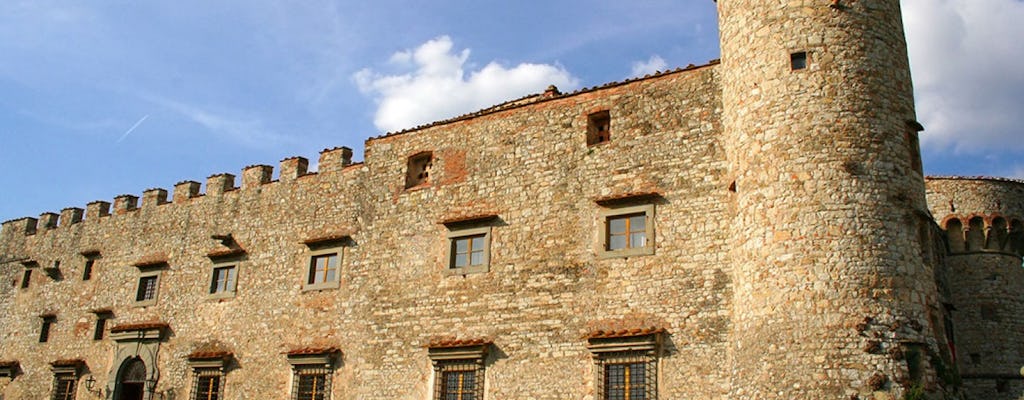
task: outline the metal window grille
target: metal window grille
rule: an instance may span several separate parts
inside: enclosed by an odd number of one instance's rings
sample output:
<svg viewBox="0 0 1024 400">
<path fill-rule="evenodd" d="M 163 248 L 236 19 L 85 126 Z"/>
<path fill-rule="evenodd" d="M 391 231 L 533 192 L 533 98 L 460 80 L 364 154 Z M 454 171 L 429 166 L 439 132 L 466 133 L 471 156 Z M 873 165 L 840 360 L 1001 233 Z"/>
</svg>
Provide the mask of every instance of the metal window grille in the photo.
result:
<svg viewBox="0 0 1024 400">
<path fill-rule="evenodd" d="M 292 399 L 297 400 L 326 400 L 330 398 L 332 371 L 330 368 L 322 367 L 297 367 L 294 371 L 294 379 Z"/>
<path fill-rule="evenodd" d="M 223 390 L 223 374 L 221 370 L 216 368 L 200 368 L 194 370 L 194 384 L 192 400 L 218 400 L 222 398 Z"/>
<path fill-rule="evenodd" d="M 76 397 L 76 385 L 77 379 L 73 373 L 60 373 L 55 375 L 52 400 L 74 400 Z"/>
<path fill-rule="evenodd" d="M 448 362 L 440 362 L 435 365 L 435 389 L 434 400 L 483 400 L 485 370 L 482 365 L 475 360 L 460 360 Z"/>
<path fill-rule="evenodd" d="M 155 299 L 156 293 L 158 276 L 148 276 L 140 278 L 136 301 L 142 301 Z"/>
<path fill-rule="evenodd" d="M 597 374 L 597 382 L 601 400 L 657 400 L 657 358 L 643 351 L 636 352 L 623 352 L 609 353 L 598 359 L 599 370 Z"/>
</svg>

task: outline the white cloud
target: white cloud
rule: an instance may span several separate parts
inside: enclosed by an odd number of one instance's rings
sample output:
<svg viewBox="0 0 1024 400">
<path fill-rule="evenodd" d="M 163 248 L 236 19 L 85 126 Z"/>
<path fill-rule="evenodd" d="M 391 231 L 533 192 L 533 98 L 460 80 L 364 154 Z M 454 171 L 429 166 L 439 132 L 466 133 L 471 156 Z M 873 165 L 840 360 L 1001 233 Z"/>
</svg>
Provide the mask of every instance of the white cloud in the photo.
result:
<svg viewBox="0 0 1024 400">
<path fill-rule="evenodd" d="M 667 63 L 664 59 L 657 55 L 652 55 L 648 61 L 637 61 L 632 63 L 632 71 L 630 77 L 638 77 L 654 73 L 658 71 L 663 71 L 667 69 Z"/>
<path fill-rule="evenodd" d="M 919 117 L 927 129 L 922 136 L 922 144 L 926 150 L 937 151 L 953 150 L 958 153 L 980 153 L 993 150 L 1024 150 L 1020 129 L 1024 124 L 1024 115 L 1019 108 L 1024 102 L 1024 68 L 1019 67 L 1024 58 L 1024 47 L 1020 44 L 1024 35 L 1024 2 L 1017 0 L 902 0 Z"/>
<path fill-rule="evenodd" d="M 379 73 L 367 68 L 356 73 L 353 78 L 363 93 L 374 97 L 378 106 L 373 122 L 382 131 L 395 131 L 481 109 L 529 94 L 542 92 L 547 86 L 553 84 L 564 90 L 576 88 L 578 80 L 562 67 L 555 65 L 523 63 L 510 68 L 493 61 L 478 70 L 465 72 L 470 53 L 469 48 L 453 53 L 453 43 L 449 37 L 442 36 L 426 42 L 415 49 L 394 53 L 388 62 L 400 72 L 393 75 Z"/>
</svg>

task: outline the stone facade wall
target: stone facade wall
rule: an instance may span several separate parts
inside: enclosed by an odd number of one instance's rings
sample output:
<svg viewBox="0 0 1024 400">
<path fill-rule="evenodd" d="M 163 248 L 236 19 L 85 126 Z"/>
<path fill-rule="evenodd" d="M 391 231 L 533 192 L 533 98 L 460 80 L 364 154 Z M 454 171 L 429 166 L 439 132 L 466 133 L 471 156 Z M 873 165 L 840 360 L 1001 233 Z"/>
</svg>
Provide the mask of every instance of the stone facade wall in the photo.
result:
<svg viewBox="0 0 1024 400">
<path fill-rule="evenodd" d="M 728 246 L 727 192 L 716 70 L 710 66 L 603 88 L 367 141 L 365 163 L 345 166 L 328 150 L 317 174 L 296 174 L 297 159 L 283 160 L 281 179 L 270 182 L 266 166 L 246 167 L 239 189 L 225 175 L 212 176 L 203 195 L 189 181 L 178 185 L 168 204 L 159 200 L 159 192 L 148 191 L 137 210 L 121 197 L 107 217 L 91 206 L 84 220 L 26 234 L 27 219 L 5 223 L 1 248 L 4 284 L 0 360 L 19 360 L 23 373 L 3 388 L 7 398 L 47 397 L 52 381 L 49 362 L 82 358 L 101 388 L 116 378 L 115 342 L 91 340 L 96 309 L 109 309 L 114 317 L 109 326 L 156 322 L 169 325 L 169 337 L 160 345 L 157 392 L 188 398 L 191 381 L 188 354 L 209 348 L 231 351 L 235 358 L 226 375 L 225 398 L 287 399 L 293 382 L 285 353 L 296 349 L 334 347 L 342 351 L 342 361 L 333 377 L 333 399 L 431 398 L 432 370 L 426 347 L 438 339 L 467 340 L 482 338 L 494 343 L 486 364 L 486 398 L 594 399 L 594 362 L 585 338 L 593 331 L 656 327 L 667 332 L 659 368 L 659 395 L 663 398 L 721 398 L 728 389 L 726 346 L 731 310 L 730 272 L 725 250 Z M 635 257 L 599 257 L 601 200 L 641 193 L 654 193 L 655 224 L 655 254 Z M 489 272 L 464 275 L 446 274 L 448 220 L 493 214 Z M 302 290 L 311 250 L 303 240 L 344 236 L 339 289 Z M 214 260 L 207 255 L 225 250 L 212 236 L 231 235 L 242 249 L 236 297 L 210 300 L 207 295 Z M 134 298 L 142 264 L 165 260 L 156 305 L 137 307 Z M 407 158 L 427 151 L 434 156 L 428 184 L 405 188 Z M 588 114 L 607 109 L 612 118 L 610 143 L 586 146 Z M 45 267 L 59 260 L 62 279 L 54 280 L 35 271 L 29 289 L 18 288 L 26 259 Z M 41 315 L 56 315 L 50 342 L 38 343 Z M 81 280 L 84 253 L 97 252 L 92 280 Z"/>
</svg>

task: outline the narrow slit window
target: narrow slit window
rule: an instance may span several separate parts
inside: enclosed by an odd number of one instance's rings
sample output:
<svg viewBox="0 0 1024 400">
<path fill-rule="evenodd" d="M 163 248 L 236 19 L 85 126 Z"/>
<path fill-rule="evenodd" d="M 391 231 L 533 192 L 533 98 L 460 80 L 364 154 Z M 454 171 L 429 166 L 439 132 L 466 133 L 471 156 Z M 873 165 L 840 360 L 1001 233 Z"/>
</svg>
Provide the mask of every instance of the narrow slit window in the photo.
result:
<svg viewBox="0 0 1024 400">
<path fill-rule="evenodd" d="M 97 318 L 94 330 L 93 340 L 99 341 L 103 339 L 105 334 L 107 321 L 110 317 L 110 315 L 104 314 L 97 314 Z"/>
<path fill-rule="evenodd" d="M 86 261 L 86 262 L 83 268 L 83 272 L 82 279 L 83 281 L 87 281 L 91 279 L 95 260 L 90 259 Z"/>
<path fill-rule="evenodd" d="M 40 331 L 39 342 L 42 343 L 48 342 L 51 334 L 52 326 L 55 322 L 56 318 L 52 316 L 44 316 L 43 319 Z"/>
<path fill-rule="evenodd" d="M 21 283 L 21 288 L 24 289 L 29 288 L 31 279 L 32 270 L 30 269 L 26 269 L 23 274 L 22 280 Z"/>
</svg>

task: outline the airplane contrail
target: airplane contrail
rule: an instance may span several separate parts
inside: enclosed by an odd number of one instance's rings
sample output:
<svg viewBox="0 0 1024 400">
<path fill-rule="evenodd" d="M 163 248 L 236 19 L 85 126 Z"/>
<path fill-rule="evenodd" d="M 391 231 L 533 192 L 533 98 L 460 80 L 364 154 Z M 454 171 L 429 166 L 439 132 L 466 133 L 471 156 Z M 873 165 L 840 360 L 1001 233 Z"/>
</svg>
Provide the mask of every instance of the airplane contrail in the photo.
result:
<svg viewBox="0 0 1024 400">
<path fill-rule="evenodd" d="M 122 141 L 139 126 L 150 116 L 147 114 L 141 118 L 122 135 L 115 143 L 119 143 Z"/>
</svg>

